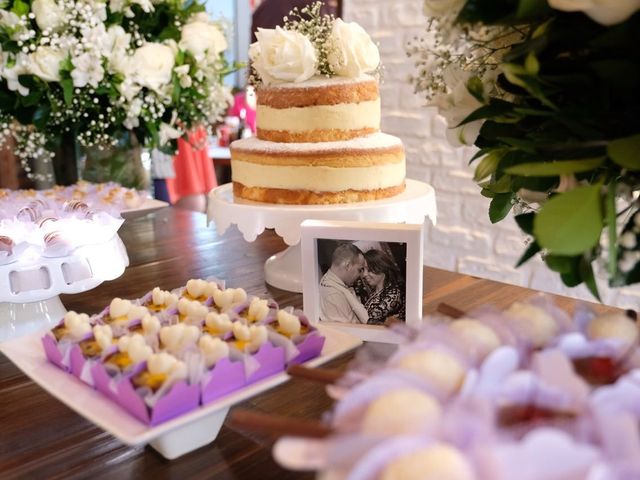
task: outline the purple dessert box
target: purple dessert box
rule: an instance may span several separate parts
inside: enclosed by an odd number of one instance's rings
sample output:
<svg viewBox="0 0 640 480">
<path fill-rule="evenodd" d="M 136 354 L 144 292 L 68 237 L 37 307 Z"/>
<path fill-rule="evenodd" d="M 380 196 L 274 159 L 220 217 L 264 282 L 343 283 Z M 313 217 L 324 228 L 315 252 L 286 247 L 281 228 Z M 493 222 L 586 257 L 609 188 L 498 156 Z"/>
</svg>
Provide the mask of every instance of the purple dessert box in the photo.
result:
<svg viewBox="0 0 640 480">
<path fill-rule="evenodd" d="M 69 366 L 64 364 L 64 359 L 63 354 L 59 348 L 58 343 L 52 333 L 48 333 L 43 336 L 42 341 L 43 347 L 47 358 L 50 362 L 66 372 L 70 370 Z"/>
<path fill-rule="evenodd" d="M 144 423 L 148 425 L 154 426 L 197 408 L 200 403 L 200 388 L 198 384 L 190 385 L 182 380 L 175 383 L 164 396 L 157 401 L 153 407 L 149 407 L 145 402 L 144 398 L 138 394 L 130 378 L 147 367 L 145 361 L 133 370 L 131 375 L 123 378 L 117 383 L 116 399 L 118 404 L 131 414 Z"/>
<path fill-rule="evenodd" d="M 115 377 L 112 377 L 105 368 L 103 363 L 97 363 L 91 367 L 91 375 L 93 379 L 94 386 L 97 390 L 108 398 L 117 403 L 119 403 L 119 399 L 117 393 L 117 385 Z"/>
<path fill-rule="evenodd" d="M 273 346 L 270 342 L 266 342 L 253 357 L 258 362 L 260 366 L 247 380 L 248 384 L 256 382 L 267 377 L 278 373 L 284 370 L 285 364 L 285 352 L 283 348 Z"/>
<path fill-rule="evenodd" d="M 243 362 L 239 361 L 235 362 L 226 357 L 217 362 L 215 366 L 206 374 L 202 382 L 202 389 L 201 394 L 202 404 L 206 404 L 226 395 L 241 388 L 247 384 Z"/>
<path fill-rule="evenodd" d="M 296 346 L 300 352 L 298 355 L 288 362 L 289 365 L 294 364 L 299 364 L 316 357 L 320 355 L 324 345 L 325 339 L 317 330 L 312 330 L 301 338 L 303 338 L 301 342 L 296 344 Z"/>
</svg>

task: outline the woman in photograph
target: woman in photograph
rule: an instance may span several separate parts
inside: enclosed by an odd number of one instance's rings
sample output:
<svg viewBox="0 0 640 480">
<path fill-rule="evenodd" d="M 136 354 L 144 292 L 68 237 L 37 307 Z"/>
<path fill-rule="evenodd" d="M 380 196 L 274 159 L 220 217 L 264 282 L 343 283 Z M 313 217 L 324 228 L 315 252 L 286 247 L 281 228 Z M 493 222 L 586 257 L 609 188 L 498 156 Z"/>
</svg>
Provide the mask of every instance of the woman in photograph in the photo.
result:
<svg viewBox="0 0 640 480">
<path fill-rule="evenodd" d="M 364 281 L 370 289 L 370 293 L 364 303 L 369 318 L 367 324 L 383 325 L 393 320 L 405 322 L 405 295 L 404 282 L 400 270 L 392 257 L 380 250 L 372 249 L 364 254 L 367 265 L 367 269 L 363 276 Z"/>
</svg>

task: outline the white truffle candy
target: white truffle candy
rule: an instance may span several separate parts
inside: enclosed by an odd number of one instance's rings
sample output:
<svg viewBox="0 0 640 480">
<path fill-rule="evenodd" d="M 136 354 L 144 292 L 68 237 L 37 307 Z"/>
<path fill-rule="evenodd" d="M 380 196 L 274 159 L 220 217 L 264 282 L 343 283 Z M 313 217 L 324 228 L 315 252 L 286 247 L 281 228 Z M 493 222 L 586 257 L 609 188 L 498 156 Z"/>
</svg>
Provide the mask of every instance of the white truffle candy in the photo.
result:
<svg viewBox="0 0 640 480">
<path fill-rule="evenodd" d="M 500 347 L 501 342 L 495 331 L 486 325 L 476 320 L 464 318 L 463 319 L 455 320 L 449 325 L 451 332 L 480 360 L 485 358 L 488 354 Z"/>
<path fill-rule="evenodd" d="M 154 335 L 158 333 L 161 328 L 161 324 L 159 319 L 155 316 L 148 314 L 143 317 L 142 322 L 142 328 L 145 335 Z"/>
<path fill-rule="evenodd" d="M 112 345 L 113 341 L 113 333 L 111 327 L 108 325 L 95 325 L 93 328 L 93 332 L 96 343 L 98 344 L 101 350 L 105 350 Z"/>
<path fill-rule="evenodd" d="M 146 307 L 138 305 L 132 305 L 128 312 L 127 313 L 127 318 L 130 320 L 142 319 L 150 313 L 148 309 Z"/>
<path fill-rule="evenodd" d="M 436 399 L 420 390 L 412 388 L 402 388 L 381 395 L 369 405 L 361 425 L 362 432 L 366 434 L 386 436 L 391 435 L 418 434 L 427 433 L 435 428 L 442 414 L 442 410 Z"/>
<path fill-rule="evenodd" d="M 152 304 L 156 305 L 169 307 L 177 304 L 179 300 L 177 296 L 168 291 L 161 290 L 159 287 L 155 287 L 152 291 Z"/>
<path fill-rule="evenodd" d="M 548 344 L 559 332 L 558 326 L 555 320 L 546 312 L 540 308 L 527 303 L 515 302 L 505 312 L 507 318 L 517 331 L 530 341 L 533 348 L 541 348 Z"/>
<path fill-rule="evenodd" d="M 156 354 L 152 354 L 147 360 L 147 368 L 150 373 L 156 375 L 161 374 L 170 375 L 177 379 L 183 379 L 187 377 L 187 368 L 184 362 L 178 360 L 172 355 L 165 352 L 163 352 Z"/>
<path fill-rule="evenodd" d="M 69 311 L 64 315 L 63 320 L 64 325 L 68 332 L 69 336 L 75 339 L 79 339 L 90 333 L 92 331 L 92 327 L 89 321 L 89 316 L 83 313 L 79 314 L 74 311 Z"/>
<path fill-rule="evenodd" d="M 268 315 L 269 311 L 268 301 L 265 299 L 255 298 L 251 300 L 248 310 L 247 315 L 248 320 L 252 322 L 257 322 L 263 320 Z"/>
<path fill-rule="evenodd" d="M 234 297 L 235 293 L 233 289 L 226 289 L 224 290 L 219 290 L 215 291 L 213 296 L 215 305 L 221 310 L 219 311 L 224 311 L 231 307 L 234 303 Z"/>
<path fill-rule="evenodd" d="M 204 280 L 198 279 L 189 279 L 186 285 L 186 290 L 188 294 L 192 297 L 197 299 L 204 295 L 204 293 L 208 286 L 208 282 Z"/>
<path fill-rule="evenodd" d="M 639 333 L 637 324 L 632 319 L 622 312 L 614 312 L 601 315 L 593 319 L 587 326 L 587 334 L 590 339 L 595 340 L 609 339 L 613 340 L 617 340 L 630 347 L 638 342 Z"/>
<path fill-rule="evenodd" d="M 277 314 L 277 318 L 280 330 L 285 334 L 289 336 L 296 336 L 300 334 L 301 330 L 301 323 L 299 319 L 296 315 L 289 313 L 284 310 L 279 310 Z"/>
<path fill-rule="evenodd" d="M 233 324 L 228 315 L 223 313 L 209 312 L 205 318 L 205 324 L 211 329 L 222 334 L 226 333 L 232 330 Z"/>
<path fill-rule="evenodd" d="M 153 351 L 151 347 L 147 345 L 142 335 L 136 333 L 130 336 L 123 336 L 118 339 L 118 347 L 119 351 L 127 353 L 134 364 L 141 362 L 148 359 L 152 355 Z"/>
<path fill-rule="evenodd" d="M 417 375 L 424 379 L 442 395 L 448 397 L 458 391 L 464 381 L 466 370 L 463 364 L 453 355 L 443 351 L 435 349 L 429 349 L 410 353 L 402 357 L 398 362 L 397 367 Z"/>
<path fill-rule="evenodd" d="M 442 443 L 437 443 L 416 451 L 403 455 L 386 466 L 379 477 L 380 480 L 475 480 L 476 476 L 471 465 L 461 452 L 449 445 Z"/>
<path fill-rule="evenodd" d="M 111 318 L 115 318 L 126 317 L 128 313 L 132 306 L 132 304 L 129 300 L 123 299 L 116 297 L 110 303 L 109 310 L 109 314 Z"/>
<path fill-rule="evenodd" d="M 229 357 L 229 348 L 228 344 L 219 338 L 208 335 L 203 335 L 198 342 L 198 346 L 203 356 L 207 368 L 211 367 L 221 359 Z"/>
<path fill-rule="evenodd" d="M 169 326 L 160 328 L 160 339 L 164 347 L 169 351 L 173 353 L 179 353 L 195 345 L 200 335 L 200 331 L 198 327 L 181 323 Z"/>
</svg>

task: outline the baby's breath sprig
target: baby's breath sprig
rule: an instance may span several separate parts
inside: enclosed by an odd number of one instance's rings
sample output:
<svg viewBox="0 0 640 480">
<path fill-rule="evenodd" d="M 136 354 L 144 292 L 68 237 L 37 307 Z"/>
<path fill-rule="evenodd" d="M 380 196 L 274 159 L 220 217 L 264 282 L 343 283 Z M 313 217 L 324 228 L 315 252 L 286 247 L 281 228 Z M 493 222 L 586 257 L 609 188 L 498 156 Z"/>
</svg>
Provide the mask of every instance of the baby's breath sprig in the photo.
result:
<svg viewBox="0 0 640 480">
<path fill-rule="evenodd" d="M 301 9 L 295 8 L 284 18 L 284 29 L 289 30 L 296 31 L 308 37 L 312 44 L 313 44 L 318 56 L 318 63 L 317 72 L 323 75 L 330 76 L 335 75 L 328 59 L 331 52 L 331 42 L 329 41 L 335 20 L 334 15 L 321 15 L 321 9 L 323 6 L 323 2 L 317 1 Z"/>
</svg>

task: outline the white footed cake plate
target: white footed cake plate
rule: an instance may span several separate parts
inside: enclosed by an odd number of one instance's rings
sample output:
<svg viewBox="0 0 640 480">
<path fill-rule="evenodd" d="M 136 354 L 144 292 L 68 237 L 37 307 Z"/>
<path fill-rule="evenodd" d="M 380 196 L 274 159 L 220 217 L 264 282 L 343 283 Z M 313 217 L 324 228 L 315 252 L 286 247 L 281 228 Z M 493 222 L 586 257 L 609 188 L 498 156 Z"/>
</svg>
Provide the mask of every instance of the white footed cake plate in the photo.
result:
<svg viewBox="0 0 640 480">
<path fill-rule="evenodd" d="M 334 220 L 369 222 L 422 224 L 427 216 L 435 225 L 437 213 L 435 191 L 429 184 L 407 178 L 405 192 L 390 198 L 379 200 L 346 204 L 312 205 L 282 205 L 255 202 L 234 198 L 232 184 L 226 184 L 212 190 L 209 195 L 208 220 L 214 223 L 219 234 L 223 234 L 232 224 L 236 225 L 246 241 L 252 242 L 267 228 L 272 228 L 290 247 L 268 259 L 265 264 L 265 274 L 267 283 L 287 291 L 302 292 L 302 281 L 300 239 L 301 233 L 300 224 L 305 220 Z"/>
</svg>

